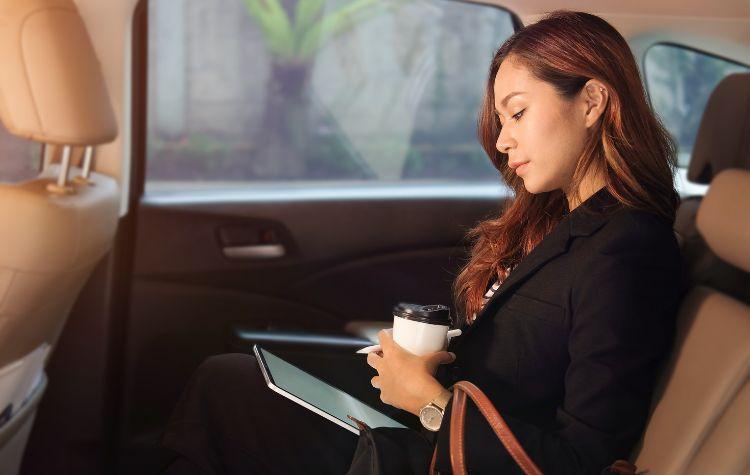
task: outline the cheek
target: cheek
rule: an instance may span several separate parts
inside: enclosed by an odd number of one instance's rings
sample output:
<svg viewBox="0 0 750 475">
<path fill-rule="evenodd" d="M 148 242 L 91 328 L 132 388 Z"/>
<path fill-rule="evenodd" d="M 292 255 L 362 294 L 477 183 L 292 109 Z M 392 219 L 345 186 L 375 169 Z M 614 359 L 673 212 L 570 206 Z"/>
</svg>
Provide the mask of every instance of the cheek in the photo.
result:
<svg viewBox="0 0 750 475">
<path fill-rule="evenodd" d="M 562 187 L 571 177 L 583 147 L 583 138 L 572 122 L 558 116 L 536 117 L 527 123 L 519 143 L 523 143 L 523 156 L 532 161 L 532 166 L 523 178 L 530 191 L 538 192 L 547 191 Z"/>
<path fill-rule="evenodd" d="M 555 162 L 566 161 L 561 159 L 569 156 L 572 150 L 580 146 L 577 132 L 571 121 L 557 115 L 541 116 L 538 120 L 530 123 L 529 131 L 530 140 L 535 148 L 529 151 L 535 155 L 535 150 L 544 151 L 543 159 L 547 159 Z"/>
</svg>

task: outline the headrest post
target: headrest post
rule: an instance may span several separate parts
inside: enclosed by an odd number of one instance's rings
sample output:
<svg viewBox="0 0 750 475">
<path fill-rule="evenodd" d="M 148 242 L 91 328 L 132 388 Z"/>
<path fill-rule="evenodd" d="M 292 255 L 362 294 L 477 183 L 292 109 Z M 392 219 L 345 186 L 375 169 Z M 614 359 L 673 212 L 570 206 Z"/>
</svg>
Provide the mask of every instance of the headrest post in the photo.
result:
<svg viewBox="0 0 750 475">
<path fill-rule="evenodd" d="M 47 169 L 52 164 L 56 151 L 56 147 L 47 143 L 43 143 L 43 150 L 42 171 Z"/>
<path fill-rule="evenodd" d="M 92 185 L 95 183 L 89 179 L 93 160 L 93 155 L 94 148 L 90 145 L 85 147 L 84 156 L 82 162 L 82 174 L 77 176 L 72 180 L 76 183 L 80 185 Z"/>
<path fill-rule="evenodd" d="M 57 185 L 60 187 L 64 187 L 67 185 L 70 166 L 71 146 L 65 145 L 62 150 L 61 165 L 60 173 L 58 177 Z"/>
<path fill-rule="evenodd" d="M 88 145 L 85 150 L 83 167 L 82 176 L 87 179 L 89 178 L 93 155 L 93 146 Z"/>
<path fill-rule="evenodd" d="M 67 185 L 71 158 L 71 145 L 64 145 L 62 149 L 62 153 L 60 166 L 60 170 L 56 184 L 48 184 L 47 189 L 49 192 L 59 194 L 71 194 L 75 192 L 74 188 Z"/>
</svg>

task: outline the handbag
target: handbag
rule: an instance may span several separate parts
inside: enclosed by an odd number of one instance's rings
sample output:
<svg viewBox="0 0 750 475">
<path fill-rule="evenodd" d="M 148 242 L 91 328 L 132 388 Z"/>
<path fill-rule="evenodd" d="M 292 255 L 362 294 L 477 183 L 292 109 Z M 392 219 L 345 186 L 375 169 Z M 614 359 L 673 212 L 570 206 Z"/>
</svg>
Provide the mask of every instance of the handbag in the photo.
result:
<svg viewBox="0 0 750 475">
<path fill-rule="evenodd" d="M 435 469 L 437 451 L 421 433 L 408 429 L 384 428 L 372 428 L 348 415 L 362 429 L 351 467 L 347 475 L 400 473 L 407 474 L 421 474 L 440 475 Z M 527 454 L 490 400 L 477 386 L 467 381 L 458 381 L 451 387 L 453 391 L 453 401 L 450 426 L 450 456 L 452 473 L 456 475 L 467 475 L 464 448 L 464 432 L 467 396 L 474 402 L 508 452 L 525 475 L 542 475 L 542 472 Z M 626 460 L 620 459 L 602 470 L 601 475 L 636 475 L 636 466 Z M 424 466 L 423 458 L 432 449 L 432 455 L 429 467 Z"/>
</svg>

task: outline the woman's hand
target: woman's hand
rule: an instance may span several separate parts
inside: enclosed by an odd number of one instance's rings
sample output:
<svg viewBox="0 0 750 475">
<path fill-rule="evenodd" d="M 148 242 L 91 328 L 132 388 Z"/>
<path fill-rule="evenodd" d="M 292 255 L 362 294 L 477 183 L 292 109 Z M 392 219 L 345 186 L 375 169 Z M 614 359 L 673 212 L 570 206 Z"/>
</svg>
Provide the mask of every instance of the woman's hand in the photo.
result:
<svg viewBox="0 0 750 475">
<path fill-rule="evenodd" d="M 407 411 L 418 416 L 420 409 L 436 397 L 443 391 L 448 391 L 432 376 L 440 364 L 452 363 L 455 359 L 455 355 L 446 351 L 441 351 L 423 356 L 417 356 L 407 351 L 394 342 L 390 333 L 386 330 L 381 330 L 378 335 L 381 352 L 367 354 L 367 364 L 377 370 L 378 376 L 372 377 L 371 384 L 381 390 L 380 399 L 385 403 Z"/>
</svg>

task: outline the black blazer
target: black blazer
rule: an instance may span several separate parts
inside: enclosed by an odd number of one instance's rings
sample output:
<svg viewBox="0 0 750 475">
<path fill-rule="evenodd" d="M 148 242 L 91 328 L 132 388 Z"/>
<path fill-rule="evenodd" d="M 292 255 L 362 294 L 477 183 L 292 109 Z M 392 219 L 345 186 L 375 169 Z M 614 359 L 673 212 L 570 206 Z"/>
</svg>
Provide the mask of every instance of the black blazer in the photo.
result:
<svg viewBox="0 0 750 475">
<path fill-rule="evenodd" d="M 670 223 L 653 214 L 623 207 L 604 187 L 563 218 L 539 244 L 509 275 L 461 337 L 452 340 L 448 348 L 458 356 L 453 364 L 440 367 L 436 378 L 447 387 L 457 380 L 470 380 L 489 396 L 530 457 L 547 474 L 598 474 L 616 459 L 627 459 L 641 436 L 647 419 L 656 375 L 672 346 L 679 300 L 681 267 L 679 248 Z M 474 405 L 469 402 L 466 421 L 465 444 L 467 468 L 482 473 L 522 474 Z M 451 402 L 437 437 L 438 456 L 436 466 L 440 472 L 450 472 L 449 435 Z"/>
</svg>

